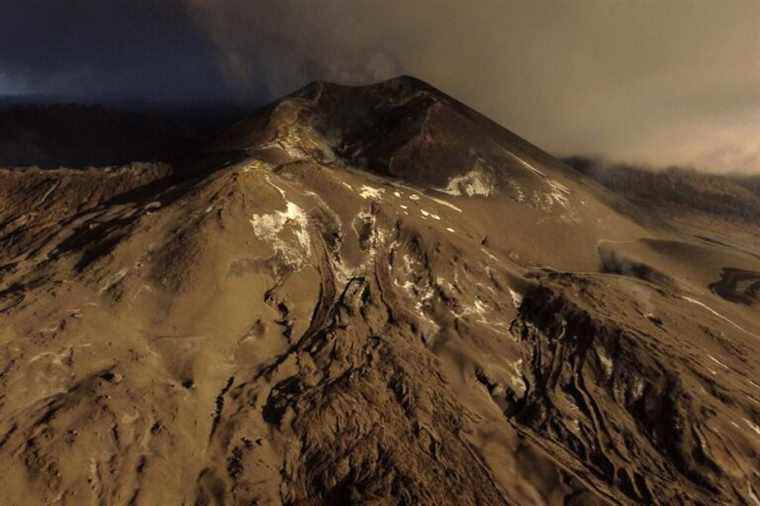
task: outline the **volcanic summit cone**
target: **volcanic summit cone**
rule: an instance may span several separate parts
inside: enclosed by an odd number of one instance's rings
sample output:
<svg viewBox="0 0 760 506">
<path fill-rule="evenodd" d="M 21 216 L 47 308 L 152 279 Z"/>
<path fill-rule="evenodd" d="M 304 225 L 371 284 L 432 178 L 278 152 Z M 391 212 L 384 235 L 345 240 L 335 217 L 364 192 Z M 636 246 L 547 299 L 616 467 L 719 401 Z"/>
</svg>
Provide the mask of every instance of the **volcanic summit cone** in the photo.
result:
<svg viewBox="0 0 760 506">
<path fill-rule="evenodd" d="M 599 185 L 519 137 L 423 82 L 404 77 L 362 88 L 315 82 L 223 132 L 191 162 L 134 164 L 110 169 L 8 169 L 0 172 L 0 459 L 2 504 L 142 504 L 146 505 L 357 504 L 760 504 L 760 245 L 714 220 L 711 227 L 664 221 Z"/>
</svg>

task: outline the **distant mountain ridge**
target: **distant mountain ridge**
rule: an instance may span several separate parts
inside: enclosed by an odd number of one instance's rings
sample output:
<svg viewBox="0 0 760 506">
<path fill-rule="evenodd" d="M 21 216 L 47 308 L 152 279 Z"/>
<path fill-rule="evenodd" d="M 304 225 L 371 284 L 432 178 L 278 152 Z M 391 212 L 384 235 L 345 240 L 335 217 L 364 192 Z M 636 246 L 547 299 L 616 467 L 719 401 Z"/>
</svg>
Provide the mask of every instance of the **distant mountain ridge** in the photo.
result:
<svg viewBox="0 0 760 506">
<path fill-rule="evenodd" d="M 36 103 L 33 96 L 4 103 L 0 100 L 0 167 L 35 166 L 46 168 L 66 167 L 113 166 L 132 162 L 171 161 L 198 155 L 218 131 L 251 111 L 247 108 L 209 104 L 160 107 L 154 104 L 88 105 L 66 102 Z"/>
<path fill-rule="evenodd" d="M 610 190 L 623 195 L 642 204 L 667 207 L 684 211 L 692 210 L 749 220 L 760 221 L 760 175 L 717 174 L 686 168 L 673 167 L 657 170 L 621 163 L 608 163 L 599 159 L 578 156 L 563 158 L 563 161 L 583 174 L 592 178 Z"/>
</svg>

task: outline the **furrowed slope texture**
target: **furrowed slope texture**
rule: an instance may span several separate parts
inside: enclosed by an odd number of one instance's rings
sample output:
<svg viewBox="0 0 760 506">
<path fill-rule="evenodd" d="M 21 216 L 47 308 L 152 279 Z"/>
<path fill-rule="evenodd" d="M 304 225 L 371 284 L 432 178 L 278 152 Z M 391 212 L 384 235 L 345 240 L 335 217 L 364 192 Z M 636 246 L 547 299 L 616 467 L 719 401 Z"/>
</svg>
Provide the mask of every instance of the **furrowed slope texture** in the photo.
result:
<svg viewBox="0 0 760 506">
<path fill-rule="evenodd" d="M 197 162 L 184 166 L 149 164 L 103 170 L 6 170 L 0 180 L 0 456 L 3 504 L 183 504 L 187 505 L 314 504 L 753 504 L 760 492 L 760 389 L 756 275 L 760 270 L 758 246 L 718 228 L 691 235 L 641 219 L 646 213 L 454 100 L 415 79 L 402 78 L 359 89 L 316 82 L 224 132 Z"/>
</svg>

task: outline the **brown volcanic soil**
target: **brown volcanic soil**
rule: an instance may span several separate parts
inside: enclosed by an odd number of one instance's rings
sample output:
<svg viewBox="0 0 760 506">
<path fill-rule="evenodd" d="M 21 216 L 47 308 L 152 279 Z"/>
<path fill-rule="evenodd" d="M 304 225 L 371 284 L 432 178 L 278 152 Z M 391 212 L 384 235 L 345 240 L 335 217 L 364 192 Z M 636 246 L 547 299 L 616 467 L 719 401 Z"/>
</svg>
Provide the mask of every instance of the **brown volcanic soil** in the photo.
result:
<svg viewBox="0 0 760 506">
<path fill-rule="evenodd" d="M 760 504 L 760 324 L 754 275 L 760 272 L 758 229 L 708 214 L 674 218 L 657 216 L 599 185 L 445 95 L 412 78 L 401 78 L 362 89 L 315 83 L 228 130 L 208 151 L 208 158 L 186 166 L 143 164 L 109 170 L 4 170 L 0 175 L 0 458 L 3 504 L 240 504 Z"/>
</svg>

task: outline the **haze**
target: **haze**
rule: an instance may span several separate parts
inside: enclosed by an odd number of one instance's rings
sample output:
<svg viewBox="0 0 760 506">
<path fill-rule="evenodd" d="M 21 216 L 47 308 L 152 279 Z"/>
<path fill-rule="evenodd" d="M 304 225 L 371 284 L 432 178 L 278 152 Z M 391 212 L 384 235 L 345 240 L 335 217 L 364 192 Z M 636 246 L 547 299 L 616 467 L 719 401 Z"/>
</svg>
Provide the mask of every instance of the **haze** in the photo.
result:
<svg viewBox="0 0 760 506">
<path fill-rule="evenodd" d="M 713 2 L 678 0 L 663 2 L 598 0 L 529 2 L 481 0 L 477 9 L 461 1 L 337 0 L 314 2 L 290 0 L 170 0 L 142 2 L 81 0 L 6 4 L 0 26 L 0 90 L 1 94 L 36 93 L 101 101 L 113 96 L 150 100 L 232 98 L 241 102 L 263 103 L 315 79 L 361 84 L 405 73 L 420 77 L 475 107 L 531 141 L 559 155 L 594 154 L 617 160 L 660 166 L 676 164 L 718 171 L 760 172 L 760 4 L 751 0 Z"/>
</svg>

